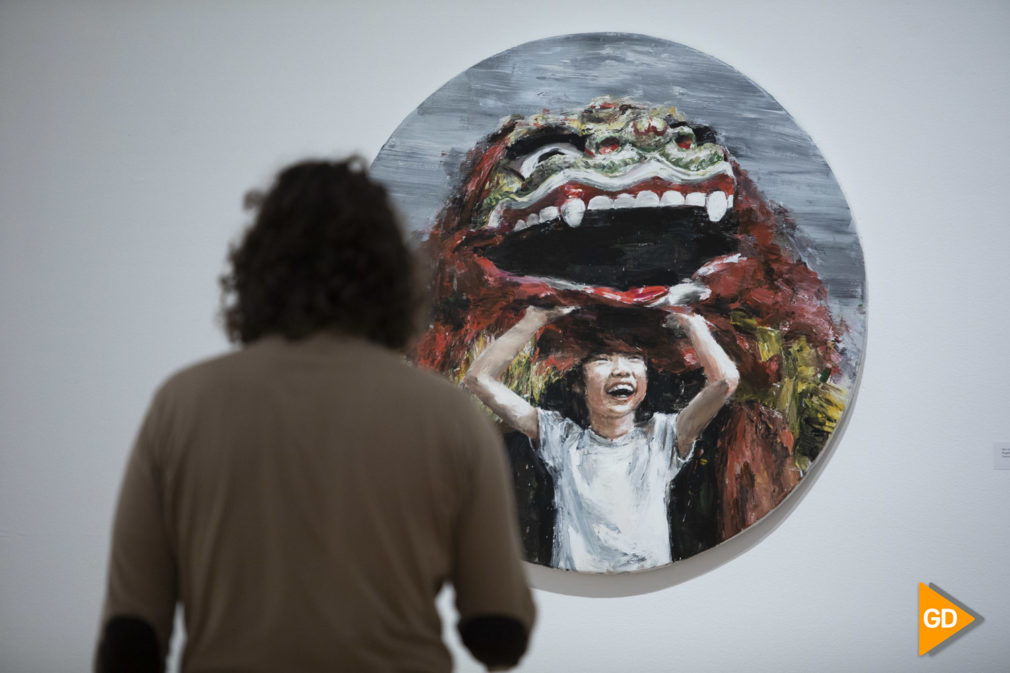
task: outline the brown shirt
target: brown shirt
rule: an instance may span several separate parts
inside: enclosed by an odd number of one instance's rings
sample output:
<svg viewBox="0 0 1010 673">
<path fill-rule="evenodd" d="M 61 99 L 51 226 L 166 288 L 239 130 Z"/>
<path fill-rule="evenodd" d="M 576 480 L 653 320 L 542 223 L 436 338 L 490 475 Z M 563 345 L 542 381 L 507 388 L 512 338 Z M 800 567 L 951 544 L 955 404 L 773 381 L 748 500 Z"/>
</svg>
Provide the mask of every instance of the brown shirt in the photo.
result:
<svg viewBox="0 0 1010 673">
<path fill-rule="evenodd" d="M 530 629 L 535 612 L 521 566 L 514 506 L 500 436 L 464 393 L 433 374 L 412 369 L 399 356 L 361 340 L 321 334 L 296 343 L 273 337 L 175 374 L 155 395 L 128 463 L 115 520 L 104 618 L 133 614 L 153 624 L 163 649 L 169 641 L 176 601 L 183 604 L 187 634 L 182 671 L 448 671 L 452 667 L 433 600 L 445 581 L 453 583 L 461 621 L 480 615 L 510 616 Z"/>
</svg>

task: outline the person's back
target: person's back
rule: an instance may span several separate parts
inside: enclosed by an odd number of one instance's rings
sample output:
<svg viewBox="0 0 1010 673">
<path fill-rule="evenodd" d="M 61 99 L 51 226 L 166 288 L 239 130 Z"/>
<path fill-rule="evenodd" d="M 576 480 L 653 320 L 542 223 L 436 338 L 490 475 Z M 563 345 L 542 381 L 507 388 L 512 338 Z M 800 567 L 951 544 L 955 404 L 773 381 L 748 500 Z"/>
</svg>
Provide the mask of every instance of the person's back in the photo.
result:
<svg viewBox="0 0 1010 673">
<path fill-rule="evenodd" d="M 105 618 L 110 625 L 125 617 L 153 625 L 163 663 L 176 599 L 184 605 L 187 634 L 183 671 L 447 671 L 452 667 L 433 600 L 445 581 L 454 583 L 464 640 L 489 664 L 514 663 L 524 646 L 534 613 L 521 568 L 511 492 L 498 433 L 464 393 L 432 374 L 414 370 L 386 346 L 343 330 L 322 328 L 289 339 L 270 330 L 249 340 L 244 349 L 191 367 L 170 378 L 155 396 L 128 465 L 115 526 Z M 107 632 L 98 659 L 98 670 L 115 670 L 116 639 Z M 504 654 L 493 643 L 505 639 Z"/>
</svg>

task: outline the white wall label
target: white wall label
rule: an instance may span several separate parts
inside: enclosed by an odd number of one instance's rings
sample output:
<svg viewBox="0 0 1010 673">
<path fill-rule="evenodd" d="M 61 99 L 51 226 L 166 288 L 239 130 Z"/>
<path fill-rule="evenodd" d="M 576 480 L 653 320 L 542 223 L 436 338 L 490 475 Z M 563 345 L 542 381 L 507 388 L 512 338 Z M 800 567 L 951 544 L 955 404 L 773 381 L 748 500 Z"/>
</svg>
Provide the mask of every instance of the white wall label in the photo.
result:
<svg viewBox="0 0 1010 673">
<path fill-rule="evenodd" d="M 1010 443 L 997 443 L 993 445 L 994 451 L 994 469 L 1005 469 L 1010 470 Z"/>
</svg>

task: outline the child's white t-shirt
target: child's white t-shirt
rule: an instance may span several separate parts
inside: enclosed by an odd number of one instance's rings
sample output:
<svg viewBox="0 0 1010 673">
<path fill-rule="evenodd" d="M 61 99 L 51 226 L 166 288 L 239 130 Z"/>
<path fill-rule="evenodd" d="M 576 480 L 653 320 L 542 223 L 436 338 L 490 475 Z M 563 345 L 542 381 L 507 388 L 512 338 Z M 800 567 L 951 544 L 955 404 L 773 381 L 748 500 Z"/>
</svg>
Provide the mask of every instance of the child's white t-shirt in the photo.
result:
<svg viewBox="0 0 1010 673">
<path fill-rule="evenodd" d="M 669 484 L 690 456 L 681 460 L 676 451 L 676 414 L 655 413 L 649 421 L 616 440 L 609 440 L 553 411 L 538 409 L 540 454 L 554 479 L 557 511 L 554 547 L 554 567 L 587 572 L 611 572 L 641 570 L 672 562 L 667 511 Z"/>
</svg>

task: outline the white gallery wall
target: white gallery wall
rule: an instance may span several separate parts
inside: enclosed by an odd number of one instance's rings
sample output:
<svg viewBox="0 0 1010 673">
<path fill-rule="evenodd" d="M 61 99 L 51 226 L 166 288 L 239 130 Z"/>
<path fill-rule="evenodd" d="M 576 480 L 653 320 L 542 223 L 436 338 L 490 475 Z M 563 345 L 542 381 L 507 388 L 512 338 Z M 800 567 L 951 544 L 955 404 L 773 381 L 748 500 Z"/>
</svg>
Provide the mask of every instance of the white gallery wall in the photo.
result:
<svg viewBox="0 0 1010 673">
<path fill-rule="evenodd" d="M 563 33 L 602 31 L 638 32 L 686 44 L 731 64 L 773 95 L 812 137 L 848 198 L 866 257 L 869 301 L 868 353 L 859 392 L 846 427 L 812 485 L 759 534 L 691 561 L 684 571 L 646 573 L 632 580 L 581 582 L 534 571 L 537 593 L 540 621 L 521 671 L 1001 671 L 1010 669 L 1010 472 L 994 470 L 993 443 L 1010 443 L 1007 268 L 1010 167 L 1010 4 L 1003 2 L 596 2 L 432 2 L 2 2 L 0 12 L 0 673 L 77 672 L 88 668 L 97 630 L 112 510 L 126 454 L 154 386 L 177 367 L 228 348 L 214 321 L 225 251 L 245 223 L 241 197 L 286 162 L 306 155 L 359 153 L 370 161 L 403 118 L 448 79 L 488 56 L 526 41 Z M 984 621 L 933 656 L 917 657 L 917 583 L 932 581 L 982 615 Z M 453 640 L 458 671 L 482 670 Z M 454 631 L 450 595 L 442 597 L 447 633 Z"/>
</svg>

